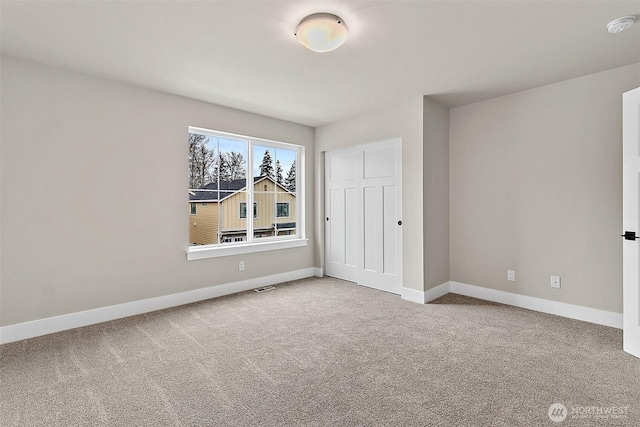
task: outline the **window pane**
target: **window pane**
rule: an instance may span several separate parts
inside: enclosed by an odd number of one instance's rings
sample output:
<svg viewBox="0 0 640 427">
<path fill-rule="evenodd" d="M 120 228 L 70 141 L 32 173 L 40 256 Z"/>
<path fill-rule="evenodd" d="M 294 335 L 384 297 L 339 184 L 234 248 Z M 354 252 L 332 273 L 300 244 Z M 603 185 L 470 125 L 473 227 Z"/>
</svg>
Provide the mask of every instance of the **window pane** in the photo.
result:
<svg viewBox="0 0 640 427">
<path fill-rule="evenodd" d="M 246 231 L 247 227 L 246 220 L 246 205 L 247 195 L 246 191 L 237 191 L 227 198 L 222 200 L 220 204 L 222 212 L 222 219 L 219 231 L 220 235 L 220 243 L 233 243 L 246 240 Z M 242 214 L 244 209 L 244 217 L 238 214 Z"/>
<path fill-rule="evenodd" d="M 239 214 L 240 218 L 242 218 L 246 219 L 246 214 L 247 216 L 246 209 L 246 202 L 242 202 L 240 203 Z M 257 218 L 257 204 L 255 201 L 253 204 L 253 219 Z"/>
<path fill-rule="evenodd" d="M 213 181 L 214 163 L 215 159 L 219 156 L 217 138 L 195 133 L 189 133 L 189 189 L 198 189 Z"/>
<path fill-rule="evenodd" d="M 247 154 L 247 145 L 245 141 L 236 140 L 224 138 L 218 138 L 219 142 L 219 156 L 215 163 L 215 172 L 218 173 L 221 181 L 229 181 L 242 180 L 246 178 L 247 166 L 246 162 Z"/>
<path fill-rule="evenodd" d="M 290 204 L 287 202 L 277 202 L 276 205 L 276 218 L 289 217 L 289 210 Z"/>
<path fill-rule="evenodd" d="M 295 192 L 296 180 L 296 151 L 292 150 L 278 148 L 275 151 L 276 170 L 281 170 L 279 177 L 277 174 L 277 181 L 281 186 L 278 190 L 288 192 Z"/>
<path fill-rule="evenodd" d="M 246 239 L 246 220 L 241 220 L 238 211 L 241 202 L 246 202 L 246 161 L 247 145 L 245 141 L 200 134 L 191 132 L 189 136 L 189 197 L 191 206 L 200 201 L 195 215 L 190 218 L 189 231 L 189 240 L 192 245 L 204 245 L 236 242 L 241 238 Z"/>
<path fill-rule="evenodd" d="M 267 208 L 264 204 L 260 209 L 262 216 L 259 221 L 254 221 L 254 236 L 258 238 L 296 234 L 296 160 L 297 154 L 296 150 L 255 145 L 253 149 L 254 164 L 253 173 L 260 181 L 256 181 L 255 187 L 256 197 L 268 204 Z M 264 214 L 269 215 L 269 222 L 265 219 Z"/>
<path fill-rule="evenodd" d="M 283 171 L 283 177 L 276 189 L 275 222 L 276 234 L 279 236 L 296 234 L 296 216 L 295 212 L 296 200 L 296 151 L 279 148 L 275 150 L 275 162 L 280 164 Z"/>
<path fill-rule="evenodd" d="M 253 224 L 254 230 L 254 238 L 262 238 L 275 236 L 273 214 L 273 204 L 275 200 L 275 191 L 274 181 L 268 177 L 261 177 L 256 179 L 254 186 L 254 199 L 256 204 L 257 214 L 254 218 Z"/>
<path fill-rule="evenodd" d="M 254 177 L 269 177 L 273 179 L 275 175 L 275 165 L 274 154 L 275 148 L 257 145 L 253 145 L 253 164 L 254 162 L 253 173 Z"/>
</svg>

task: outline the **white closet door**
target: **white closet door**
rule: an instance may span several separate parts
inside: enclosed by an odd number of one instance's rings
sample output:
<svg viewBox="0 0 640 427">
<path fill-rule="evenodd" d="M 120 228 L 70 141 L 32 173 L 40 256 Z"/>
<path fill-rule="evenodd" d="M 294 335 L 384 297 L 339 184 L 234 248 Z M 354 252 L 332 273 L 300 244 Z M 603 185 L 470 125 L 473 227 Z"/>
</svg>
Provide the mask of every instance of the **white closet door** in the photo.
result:
<svg viewBox="0 0 640 427">
<path fill-rule="evenodd" d="M 373 288 L 399 294 L 402 282 L 402 198 L 401 179 L 402 173 L 401 150 L 401 139 L 363 145 L 347 150 L 327 152 L 325 159 L 326 195 L 326 271 L 328 275 L 354 281 Z"/>
<path fill-rule="evenodd" d="M 330 276 L 356 282 L 358 281 L 358 220 L 360 208 L 358 203 L 357 184 L 362 168 L 361 153 L 356 150 L 341 150 L 326 153 L 325 160 L 325 273 Z"/>
<path fill-rule="evenodd" d="M 362 146 L 363 164 L 363 172 L 361 181 L 363 208 L 362 216 L 363 230 L 363 238 L 361 255 L 362 267 L 359 278 L 359 283 L 374 288 L 398 294 L 401 290 L 401 255 L 402 249 L 401 216 L 402 201 L 401 194 L 401 145 L 399 140 L 392 140 Z"/>
</svg>

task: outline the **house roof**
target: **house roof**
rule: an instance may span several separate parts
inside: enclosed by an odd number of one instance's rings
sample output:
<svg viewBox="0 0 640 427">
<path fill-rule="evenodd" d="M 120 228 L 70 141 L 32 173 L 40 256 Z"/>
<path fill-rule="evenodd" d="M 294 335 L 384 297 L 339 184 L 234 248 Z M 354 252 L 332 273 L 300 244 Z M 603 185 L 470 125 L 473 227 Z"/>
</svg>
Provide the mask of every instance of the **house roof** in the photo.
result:
<svg viewBox="0 0 640 427">
<path fill-rule="evenodd" d="M 221 201 L 246 188 L 246 179 L 243 178 L 229 181 L 213 182 L 201 187 L 198 189 L 189 189 L 189 202 L 214 202 Z M 258 177 L 254 177 L 254 184 L 266 179 L 274 183 L 276 182 L 271 178 L 267 176 L 262 176 Z M 292 193 L 280 184 L 275 184 L 287 192 Z"/>
<path fill-rule="evenodd" d="M 191 189 L 189 193 L 189 201 L 216 201 L 221 200 L 241 190 L 246 187 L 246 179 L 235 179 L 237 180 L 214 182 L 212 182 L 203 186 L 198 189 Z M 261 178 L 261 177 L 254 178 L 254 183 Z"/>
</svg>

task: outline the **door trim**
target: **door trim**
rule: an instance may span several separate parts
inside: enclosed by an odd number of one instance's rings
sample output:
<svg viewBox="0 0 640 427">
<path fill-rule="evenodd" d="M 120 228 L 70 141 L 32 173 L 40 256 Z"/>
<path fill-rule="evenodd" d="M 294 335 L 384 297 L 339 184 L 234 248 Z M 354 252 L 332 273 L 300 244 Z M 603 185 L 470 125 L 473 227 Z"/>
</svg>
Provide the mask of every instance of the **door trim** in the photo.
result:
<svg viewBox="0 0 640 427">
<path fill-rule="evenodd" d="M 622 233 L 629 231 L 639 233 L 639 206 L 640 190 L 639 186 L 640 164 L 640 87 L 623 94 L 623 228 Z M 628 353 L 640 358 L 640 305 L 639 248 L 640 241 L 622 239 L 623 251 L 623 350 Z"/>
</svg>

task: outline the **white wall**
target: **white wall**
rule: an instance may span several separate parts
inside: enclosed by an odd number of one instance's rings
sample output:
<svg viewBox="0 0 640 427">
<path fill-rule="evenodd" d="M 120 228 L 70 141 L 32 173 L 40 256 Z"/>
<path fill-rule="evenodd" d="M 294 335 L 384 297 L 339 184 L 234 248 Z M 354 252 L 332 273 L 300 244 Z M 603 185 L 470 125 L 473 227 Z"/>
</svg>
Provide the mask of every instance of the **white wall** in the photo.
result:
<svg viewBox="0 0 640 427">
<path fill-rule="evenodd" d="M 314 267 L 313 203 L 314 175 L 313 129 L 265 117 L 83 75 L 3 56 L 1 63 L 1 219 L 0 322 L 2 326 L 268 275 Z M 189 125 L 267 138 L 306 146 L 306 219 L 309 246 L 273 252 L 187 262 L 185 251 L 188 245 L 187 212 L 187 129 Z M 238 260 L 245 260 L 246 271 L 238 272 Z"/>
<path fill-rule="evenodd" d="M 640 85 L 640 63 L 457 108 L 450 109 L 450 280 L 536 297 L 615 312 L 622 311 L 622 247 L 620 235 L 622 231 L 622 93 Z M 550 289 L 550 275 L 562 276 L 562 290 Z M 506 281 L 506 269 L 516 269 L 516 283 Z"/>
<path fill-rule="evenodd" d="M 402 176 L 403 190 L 403 286 L 409 288 L 422 291 L 424 286 L 423 255 L 423 206 L 422 202 L 423 184 L 422 96 L 417 96 L 380 111 L 366 114 L 347 120 L 317 128 L 315 135 L 315 156 L 321 158 L 323 152 L 331 150 L 400 137 L 402 138 L 402 148 L 403 172 Z M 315 174 L 316 222 L 316 266 L 322 266 L 324 252 L 323 242 L 324 238 L 324 211 L 323 168 L 318 167 Z"/>
</svg>

